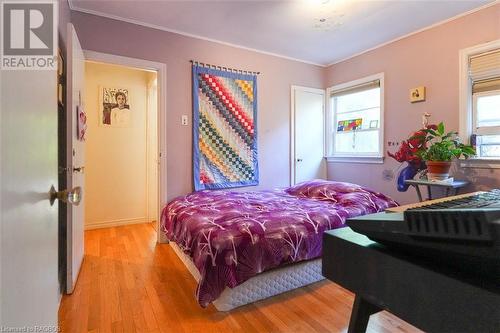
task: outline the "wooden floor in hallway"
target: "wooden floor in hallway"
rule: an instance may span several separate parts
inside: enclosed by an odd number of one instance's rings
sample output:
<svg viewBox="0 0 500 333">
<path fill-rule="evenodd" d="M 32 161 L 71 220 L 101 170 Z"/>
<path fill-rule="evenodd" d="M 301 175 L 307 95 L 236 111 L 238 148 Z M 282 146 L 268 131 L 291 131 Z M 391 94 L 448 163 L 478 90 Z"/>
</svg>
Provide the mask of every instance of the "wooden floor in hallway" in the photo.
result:
<svg viewBox="0 0 500 333">
<path fill-rule="evenodd" d="M 172 332 L 179 333 L 201 332 L 346 332 L 354 296 L 348 291 L 326 280 L 227 312 L 218 312 L 213 306 L 203 309 L 197 303 L 194 296 L 196 282 L 168 244 L 156 244 L 156 231 L 151 223 L 85 231 L 85 258 L 74 293 L 63 297 L 59 312 L 59 321 L 62 332 Z M 367 332 L 421 332 L 415 328 L 387 312 L 372 315 Z"/>
</svg>

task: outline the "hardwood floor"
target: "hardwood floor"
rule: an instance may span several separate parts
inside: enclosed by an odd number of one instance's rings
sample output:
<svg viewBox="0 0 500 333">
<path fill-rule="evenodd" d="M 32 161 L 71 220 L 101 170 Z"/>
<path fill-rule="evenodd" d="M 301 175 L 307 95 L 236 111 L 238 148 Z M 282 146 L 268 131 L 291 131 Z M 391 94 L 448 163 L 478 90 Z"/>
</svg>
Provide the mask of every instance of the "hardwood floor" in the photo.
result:
<svg viewBox="0 0 500 333">
<path fill-rule="evenodd" d="M 226 313 L 218 312 L 213 306 L 203 309 L 197 303 L 194 296 L 196 285 L 195 281 L 168 244 L 156 244 L 156 232 L 151 223 L 85 231 L 85 258 L 74 293 L 63 297 L 59 312 L 59 321 L 62 332 L 187 332 L 346 332 L 354 296 L 350 292 L 329 281 L 324 281 L 270 298 L 256 303 L 247 305 Z M 372 316 L 369 323 L 368 332 L 419 332 L 417 329 L 385 311 Z"/>
</svg>

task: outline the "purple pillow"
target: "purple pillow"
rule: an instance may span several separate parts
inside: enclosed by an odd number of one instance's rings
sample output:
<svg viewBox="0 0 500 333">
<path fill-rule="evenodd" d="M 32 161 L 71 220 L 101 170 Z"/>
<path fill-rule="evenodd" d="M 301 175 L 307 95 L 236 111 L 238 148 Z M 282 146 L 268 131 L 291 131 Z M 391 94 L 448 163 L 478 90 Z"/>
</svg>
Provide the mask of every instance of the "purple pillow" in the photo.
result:
<svg viewBox="0 0 500 333">
<path fill-rule="evenodd" d="M 349 183 L 331 181 L 316 179 L 315 180 L 307 181 L 297 184 L 294 186 L 290 187 L 285 190 L 288 194 L 301 197 L 305 197 L 318 199 L 325 198 L 323 199 L 333 198 L 343 193 L 348 193 L 357 191 L 361 189 L 361 186 Z"/>
<path fill-rule="evenodd" d="M 385 202 L 384 206 L 388 205 L 389 207 L 398 205 L 394 200 L 382 194 L 359 185 L 345 182 L 340 182 L 315 179 L 317 180 L 306 181 L 285 189 L 285 192 L 291 195 L 301 197 L 320 200 L 324 200 L 341 203 L 353 200 L 360 195 L 368 197 L 377 204 L 380 202 Z"/>
</svg>

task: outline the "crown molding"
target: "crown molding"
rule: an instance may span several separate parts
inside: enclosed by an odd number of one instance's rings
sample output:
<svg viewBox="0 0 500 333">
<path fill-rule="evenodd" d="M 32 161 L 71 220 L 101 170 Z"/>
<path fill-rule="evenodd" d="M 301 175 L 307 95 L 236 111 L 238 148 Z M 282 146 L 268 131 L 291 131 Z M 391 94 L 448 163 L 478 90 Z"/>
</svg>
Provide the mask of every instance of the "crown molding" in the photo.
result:
<svg viewBox="0 0 500 333">
<path fill-rule="evenodd" d="M 167 28 L 158 25 L 146 23 L 142 21 L 131 19 L 98 11 L 81 8 L 73 4 L 71 0 L 68 0 L 69 6 L 72 11 L 75 11 L 120 21 L 158 30 L 164 31 L 188 37 L 211 42 L 223 45 L 245 50 L 289 60 L 322 67 L 326 67 L 326 65 L 292 57 L 287 56 L 280 54 L 261 50 L 247 47 L 237 44 L 227 42 L 181 31 Z"/>
</svg>

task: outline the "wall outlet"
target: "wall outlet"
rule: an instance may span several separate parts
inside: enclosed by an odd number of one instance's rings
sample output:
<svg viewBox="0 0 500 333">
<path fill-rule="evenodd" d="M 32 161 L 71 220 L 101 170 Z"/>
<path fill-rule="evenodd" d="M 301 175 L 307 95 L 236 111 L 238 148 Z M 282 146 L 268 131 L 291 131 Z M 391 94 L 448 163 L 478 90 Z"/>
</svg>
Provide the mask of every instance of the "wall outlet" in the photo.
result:
<svg viewBox="0 0 500 333">
<path fill-rule="evenodd" d="M 182 115 L 181 119 L 181 123 L 182 125 L 187 126 L 188 124 L 188 116 L 186 115 Z"/>
<path fill-rule="evenodd" d="M 385 169 L 382 173 L 382 178 L 386 181 L 390 181 L 394 179 L 395 175 L 393 170 Z"/>
<path fill-rule="evenodd" d="M 420 102 L 425 101 L 426 96 L 425 98 L 426 93 L 425 88 L 424 86 L 420 86 L 412 89 L 410 89 L 410 94 L 409 98 L 411 103 Z"/>
</svg>

